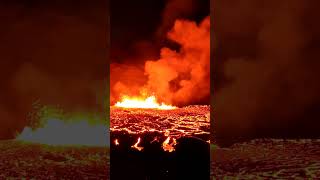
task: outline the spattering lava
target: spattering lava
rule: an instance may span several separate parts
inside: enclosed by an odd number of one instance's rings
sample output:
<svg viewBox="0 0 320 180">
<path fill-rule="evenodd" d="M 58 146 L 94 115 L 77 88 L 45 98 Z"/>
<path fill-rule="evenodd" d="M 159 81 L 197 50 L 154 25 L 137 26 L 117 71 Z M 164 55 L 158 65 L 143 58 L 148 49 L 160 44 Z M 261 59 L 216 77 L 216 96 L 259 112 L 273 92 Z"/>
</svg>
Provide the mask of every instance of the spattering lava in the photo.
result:
<svg viewBox="0 0 320 180">
<path fill-rule="evenodd" d="M 142 140 L 146 140 L 144 138 L 140 138 L 142 134 L 151 133 L 157 134 L 167 138 L 163 141 L 162 139 L 162 148 L 164 151 L 173 152 L 178 139 L 185 136 L 190 136 L 197 137 L 205 141 L 209 141 L 210 129 L 210 106 L 189 106 L 182 108 L 178 108 L 170 110 L 148 109 L 140 109 L 138 108 L 134 109 L 130 108 L 130 109 L 123 108 L 111 107 L 110 116 L 110 127 L 111 133 L 116 132 L 123 132 L 138 136 L 136 143 L 131 145 L 131 147 L 140 151 L 144 149 L 140 145 Z M 151 143 L 160 141 L 161 137 L 156 137 L 149 142 Z"/>
</svg>

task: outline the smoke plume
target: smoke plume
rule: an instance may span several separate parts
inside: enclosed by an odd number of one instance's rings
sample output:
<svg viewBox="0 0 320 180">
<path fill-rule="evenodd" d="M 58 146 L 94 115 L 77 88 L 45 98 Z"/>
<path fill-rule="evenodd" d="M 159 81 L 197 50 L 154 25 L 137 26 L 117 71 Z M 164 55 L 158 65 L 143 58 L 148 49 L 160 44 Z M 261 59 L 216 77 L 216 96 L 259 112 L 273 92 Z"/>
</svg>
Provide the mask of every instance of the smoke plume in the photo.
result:
<svg viewBox="0 0 320 180">
<path fill-rule="evenodd" d="M 317 37 L 315 28 L 312 24 L 315 18 L 309 14 L 315 2 L 294 0 L 282 1 L 258 1 L 248 0 L 243 2 L 229 1 L 216 1 L 212 9 L 215 13 L 215 25 L 214 29 L 217 46 L 214 50 L 215 65 L 213 71 L 218 73 L 214 75 L 215 89 L 213 100 L 214 104 L 214 120 L 212 124 L 214 134 L 221 138 L 252 137 L 270 135 L 275 136 L 279 135 L 290 136 L 290 129 L 302 122 L 309 108 L 319 103 L 320 98 L 319 93 L 320 88 L 317 78 L 319 74 L 319 62 L 315 60 L 320 57 L 314 53 L 320 47 L 312 45 L 311 37 Z M 295 135 L 304 134 L 311 129 L 309 124 L 309 129 L 294 129 Z"/>
<path fill-rule="evenodd" d="M 177 105 L 185 105 L 202 102 L 202 103 L 209 99 L 210 93 L 210 18 L 206 17 L 202 22 L 198 24 L 194 22 L 186 20 L 177 20 L 172 28 L 167 34 L 168 39 L 179 44 L 179 50 L 173 50 L 167 47 L 161 48 L 160 59 L 156 60 L 150 60 L 146 61 L 142 70 L 134 66 L 121 67 L 121 65 L 114 65 L 114 71 L 111 66 L 111 81 L 112 91 L 111 89 L 112 98 L 128 93 L 139 93 L 143 91 L 150 95 L 154 94 L 160 101 Z M 124 80 L 113 81 L 121 75 Z M 116 73 L 117 69 L 122 72 Z"/>
</svg>

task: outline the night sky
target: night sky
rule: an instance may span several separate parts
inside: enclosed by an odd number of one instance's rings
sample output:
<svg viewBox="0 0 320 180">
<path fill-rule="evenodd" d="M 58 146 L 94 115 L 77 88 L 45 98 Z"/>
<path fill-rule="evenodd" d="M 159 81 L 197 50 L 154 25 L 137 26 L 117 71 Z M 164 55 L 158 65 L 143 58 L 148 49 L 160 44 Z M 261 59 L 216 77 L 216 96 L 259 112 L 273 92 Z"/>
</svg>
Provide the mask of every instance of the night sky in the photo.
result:
<svg viewBox="0 0 320 180">
<path fill-rule="evenodd" d="M 67 112 L 77 111 L 90 112 L 103 112 L 103 105 L 106 101 L 106 92 L 108 73 L 107 42 L 108 22 L 108 3 L 104 0 L 93 1 L 83 0 L 78 1 L 68 0 L 37 1 L 35 0 L 16 0 L 14 1 L 1 1 L 0 6 L 0 16 L 2 24 L 0 31 L 0 82 L 1 86 L 0 101 L 0 139 L 12 138 L 16 132 L 21 130 L 24 126 L 28 125 L 27 118 L 27 114 L 33 110 L 32 105 L 36 101 L 43 105 L 53 105 L 58 106 Z"/>
<path fill-rule="evenodd" d="M 212 97 L 214 109 L 212 127 L 215 137 L 221 142 L 226 142 L 243 138 L 271 137 L 300 138 L 319 137 L 320 113 L 319 77 L 320 57 L 320 26 L 318 22 L 320 15 L 318 11 L 319 1 L 313 0 L 258 1 L 252 0 L 239 1 L 229 0 L 219 0 L 213 2 L 211 8 L 213 12 L 214 32 L 213 68 L 211 69 L 213 78 L 214 92 Z"/>
<path fill-rule="evenodd" d="M 111 58 L 112 62 L 138 63 L 137 62 L 143 63 L 146 59 L 157 58 L 159 55 L 160 47 L 167 46 L 175 47 L 174 43 L 168 41 L 165 34 L 170 30 L 177 19 L 187 19 L 199 22 L 205 17 L 209 15 L 209 0 L 151 0 L 138 0 L 134 1 L 128 0 L 121 0 L 117 1 L 113 0 L 110 2 L 111 12 Z M 128 62 L 128 59 L 133 62 Z"/>
</svg>

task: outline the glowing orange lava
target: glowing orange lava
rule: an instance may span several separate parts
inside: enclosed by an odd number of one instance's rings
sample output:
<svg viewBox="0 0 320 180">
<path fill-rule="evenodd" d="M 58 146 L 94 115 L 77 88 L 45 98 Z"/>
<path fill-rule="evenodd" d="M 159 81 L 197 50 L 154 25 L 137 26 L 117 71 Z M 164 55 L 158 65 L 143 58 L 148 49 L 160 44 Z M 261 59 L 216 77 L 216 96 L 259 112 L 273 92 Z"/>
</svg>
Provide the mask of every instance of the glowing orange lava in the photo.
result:
<svg viewBox="0 0 320 180">
<path fill-rule="evenodd" d="M 174 147 L 177 143 L 175 138 L 172 139 L 172 143 L 170 143 L 171 138 L 169 137 L 163 142 L 162 147 L 164 151 L 172 152 L 176 150 L 175 149 Z"/>
<path fill-rule="evenodd" d="M 114 144 L 115 142 L 115 146 L 116 144 L 118 147 L 119 143 L 118 139 L 115 139 Z"/>
<path fill-rule="evenodd" d="M 141 140 L 141 138 L 139 137 L 137 142 L 132 146 L 130 147 L 137 149 L 139 151 L 140 151 L 144 148 L 142 147 L 140 147 L 138 146 Z"/>
<path fill-rule="evenodd" d="M 158 109 L 165 110 L 176 109 L 177 107 L 170 105 L 165 104 L 163 103 L 159 104 L 157 101 L 155 96 L 150 96 L 146 98 L 132 97 L 127 96 L 123 96 L 121 102 L 117 102 L 115 105 L 116 107 L 129 108 L 141 108 Z"/>
</svg>

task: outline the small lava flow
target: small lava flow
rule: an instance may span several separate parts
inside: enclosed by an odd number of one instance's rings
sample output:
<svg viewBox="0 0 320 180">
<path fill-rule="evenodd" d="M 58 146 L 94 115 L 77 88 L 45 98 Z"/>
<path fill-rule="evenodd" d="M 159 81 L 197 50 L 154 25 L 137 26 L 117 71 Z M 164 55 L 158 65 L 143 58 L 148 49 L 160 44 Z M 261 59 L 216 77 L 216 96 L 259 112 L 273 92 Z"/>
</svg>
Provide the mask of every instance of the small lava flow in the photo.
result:
<svg viewBox="0 0 320 180">
<path fill-rule="evenodd" d="M 175 144 L 177 139 L 187 136 L 197 137 L 205 141 L 209 141 L 210 129 L 210 106 L 200 106 L 190 106 L 170 110 L 148 109 L 130 109 L 114 107 L 111 107 L 110 120 L 110 132 L 116 134 L 121 133 L 138 136 L 135 144 L 132 144 L 132 147 L 142 151 L 143 148 L 139 146 L 141 140 L 139 135 L 148 134 L 154 134 L 152 141 L 159 141 L 163 137 L 167 138 L 162 143 L 163 150 L 171 152 L 172 148 Z M 117 145 L 121 144 L 118 139 L 112 141 Z"/>
</svg>

